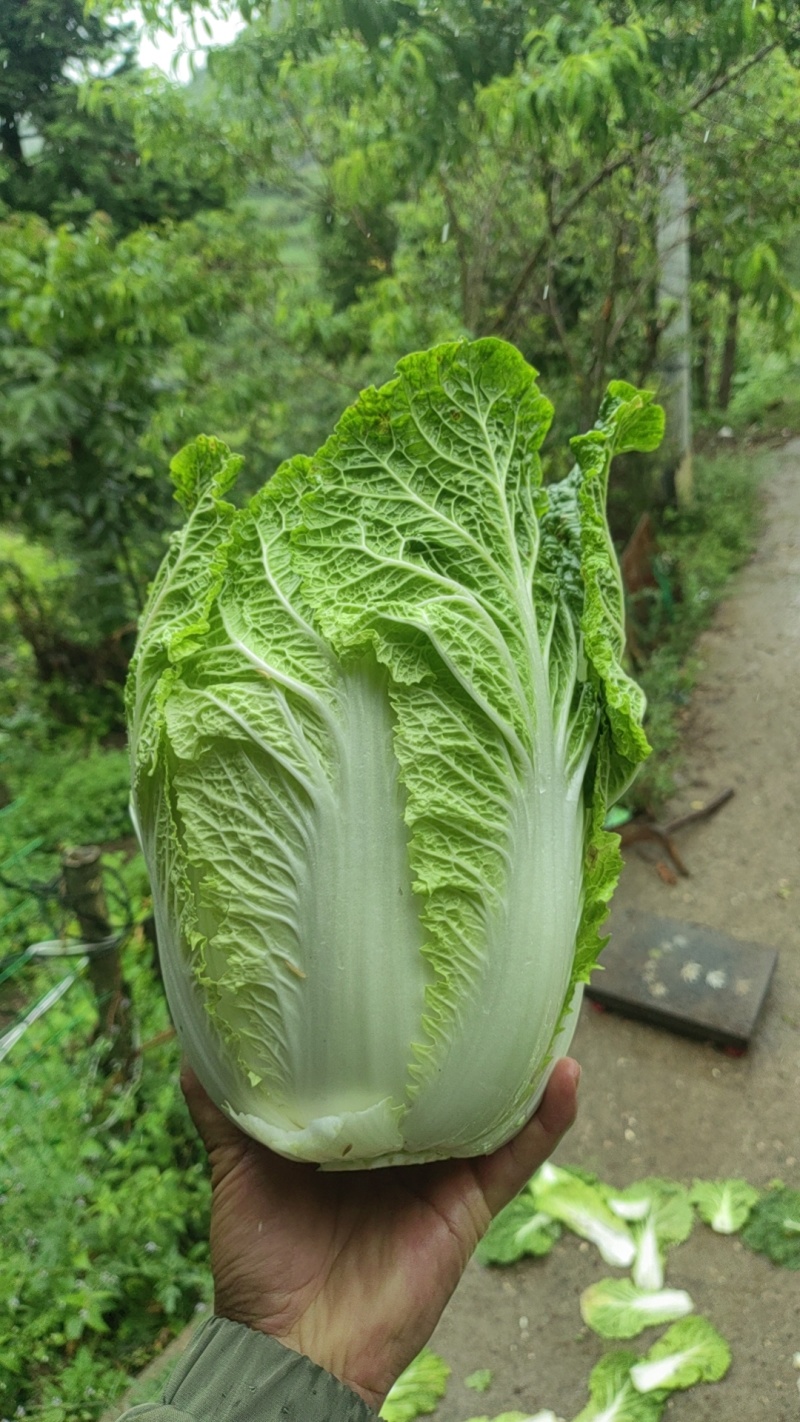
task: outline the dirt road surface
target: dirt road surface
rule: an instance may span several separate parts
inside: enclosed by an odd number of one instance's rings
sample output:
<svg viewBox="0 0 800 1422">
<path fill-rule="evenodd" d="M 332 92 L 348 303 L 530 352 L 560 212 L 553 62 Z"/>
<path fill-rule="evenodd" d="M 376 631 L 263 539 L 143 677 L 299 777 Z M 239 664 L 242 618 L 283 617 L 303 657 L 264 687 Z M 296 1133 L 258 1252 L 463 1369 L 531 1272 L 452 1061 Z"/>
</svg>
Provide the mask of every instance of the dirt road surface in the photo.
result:
<svg viewBox="0 0 800 1422">
<path fill-rule="evenodd" d="M 800 439 L 770 458 L 765 485 L 765 525 L 757 551 L 737 579 L 699 647 L 702 669 L 687 719 L 684 774 L 670 816 L 732 785 L 736 798 L 711 821 L 684 831 L 679 841 L 692 877 L 670 888 L 634 852 L 629 855 L 611 917 L 632 908 L 690 920 L 780 950 L 778 968 L 754 1044 L 742 1059 L 585 1006 L 573 1050 L 583 1066 L 580 1119 L 556 1158 L 592 1170 L 619 1187 L 651 1173 L 680 1180 L 740 1176 L 763 1188 L 776 1177 L 800 1189 Z M 562 1418 L 573 1418 L 587 1401 L 586 1381 L 593 1364 L 614 1345 L 644 1352 L 660 1333 L 652 1329 L 631 1344 L 604 1344 L 582 1325 L 577 1301 L 584 1286 L 610 1273 L 593 1248 L 566 1234 L 547 1259 L 490 1271 L 472 1263 L 432 1342 L 453 1368 L 451 1384 L 436 1418 L 448 1422 L 515 1409 L 531 1413 L 548 1406 Z M 685 1289 L 731 1344 L 734 1364 L 724 1382 L 675 1394 L 665 1415 L 678 1422 L 799 1422 L 800 1394 L 793 1356 L 800 1351 L 800 1274 L 777 1268 L 739 1243 L 698 1225 L 689 1241 L 668 1255 L 667 1283 Z M 464 1388 L 464 1378 L 477 1368 L 492 1368 L 495 1381 L 482 1397 Z"/>
</svg>

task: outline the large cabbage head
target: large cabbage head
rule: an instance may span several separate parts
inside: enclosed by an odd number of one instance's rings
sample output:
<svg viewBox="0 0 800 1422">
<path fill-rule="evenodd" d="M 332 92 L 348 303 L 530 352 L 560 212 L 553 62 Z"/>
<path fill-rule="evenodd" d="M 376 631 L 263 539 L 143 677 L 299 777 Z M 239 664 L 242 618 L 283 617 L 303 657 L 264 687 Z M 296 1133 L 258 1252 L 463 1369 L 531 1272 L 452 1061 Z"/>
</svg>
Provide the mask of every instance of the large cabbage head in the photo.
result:
<svg viewBox="0 0 800 1422">
<path fill-rule="evenodd" d="M 134 815 L 151 876 L 163 971 L 171 1008 L 187 1056 L 212 1097 L 246 1131 L 284 1155 L 340 1168 L 485 1154 L 514 1133 L 530 1114 L 554 1057 L 565 1048 L 577 1001 L 600 948 L 598 933 L 618 871 L 617 840 L 602 829 L 606 811 L 646 753 L 642 695 L 622 669 L 624 598 L 604 513 L 609 465 L 615 452 L 655 447 L 663 419 L 647 393 L 612 384 L 593 431 L 573 441 L 575 468 L 562 482 L 543 488 L 538 451 L 553 413 L 521 355 L 499 340 L 446 345 L 401 361 L 394 382 L 363 393 L 316 456 L 291 460 L 241 509 L 225 500 L 240 464 L 219 441 L 202 437 L 176 457 L 172 472 L 185 517 L 151 589 L 128 686 Z"/>
</svg>

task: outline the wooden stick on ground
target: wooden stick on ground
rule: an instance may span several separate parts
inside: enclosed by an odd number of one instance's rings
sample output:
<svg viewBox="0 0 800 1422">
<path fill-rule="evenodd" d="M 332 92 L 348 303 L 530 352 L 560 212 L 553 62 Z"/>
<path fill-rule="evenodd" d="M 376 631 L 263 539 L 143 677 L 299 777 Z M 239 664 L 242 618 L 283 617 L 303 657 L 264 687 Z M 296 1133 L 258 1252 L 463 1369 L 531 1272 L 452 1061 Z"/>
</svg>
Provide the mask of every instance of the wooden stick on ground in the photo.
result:
<svg viewBox="0 0 800 1422">
<path fill-rule="evenodd" d="M 620 836 L 622 846 L 647 842 L 653 842 L 661 848 L 681 876 L 688 877 L 689 873 L 678 850 L 675 845 L 673 837 L 676 832 L 692 824 L 705 820 L 717 811 L 733 797 L 735 791 L 729 787 L 711 799 L 706 805 L 675 818 L 664 826 L 644 820 L 634 819 L 623 825 L 616 831 Z M 670 868 L 662 863 L 662 868 Z"/>
<path fill-rule="evenodd" d="M 104 1035 L 110 1044 L 103 1068 L 110 1073 L 120 1072 L 126 1080 L 129 1076 L 134 1055 L 133 1026 L 130 993 L 123 979 L 119 947 L 109 920 L 102 878 L 101 851 L 97 846 L 82 846 L 64 851 L 61 861 L 61 902 L 77 917 L 82 937 L 89 950 L 88 972 L 95 996 L 99 1019 L 97 1035 Z M 93 953 L 91 945 L 99 945 Z"/>
</svg>

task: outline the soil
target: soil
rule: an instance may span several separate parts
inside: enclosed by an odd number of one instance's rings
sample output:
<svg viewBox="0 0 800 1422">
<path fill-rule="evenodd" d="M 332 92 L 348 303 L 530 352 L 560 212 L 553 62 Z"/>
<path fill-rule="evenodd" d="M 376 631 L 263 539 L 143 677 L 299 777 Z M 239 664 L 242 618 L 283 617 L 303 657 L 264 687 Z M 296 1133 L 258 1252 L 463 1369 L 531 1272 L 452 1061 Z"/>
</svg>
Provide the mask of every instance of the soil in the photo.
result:
<svg viewBox="0 0 800 1422">
<path fill-rule="evenodd" d="M 679 843 L 691 875 L 670 887 L 636 852 L 629 852 L 609 925 L 626 908 L 691 920 L 780 951 L 777 971 L 751 1048 L 740 1058 L 646 1025 L 584 1008 L 572 1051 L 583 1065 L 580 1118 L 555 1158 L 591 1170 L 619 1187 L 651 1173 L 679 1180 L 739 1176 L 762 1188 L 777 1177 L 800 1189 L 800 529 L 800 439 L 768 458 L 764 526 L 756 553 L 739 575 L 698 647 L 702 670 L 687 714 L 680 788 L 665 817 L 677 816 L 731 785 L 736 796 L 715 818 L 682 832 Z M 475 1415 L 552 1408 L 560 1417 L 573 1418 L 587 1402 L 587 1375 L 609 1348 L 583 1326 L 577 1301 L 584 1286 L 610 1273 L 593 1248 L 566 1234 L 546 1259 L 493 1270 L 471 1264 L 431 1343 L 453 1367 L 448 1393 L 436 1414 L 438 1422 L 460 1422 Z M 674 1395 L 665 1415 L 677 1422 L 796 1422 L 800 1415 L 799 1373 L 792 1363 L 800 1348 L 800 1273 L 779 1269 L 740 1243 L 698 1225 L 689 1241 L 668 1255 L 668 1284 L 689 1290 L 697 1306 L 730 1341 L 734 1362 L 725 1381 Z M 494 1373 L 490 1390 L 480 1397 L 464 1387 L 464 1378 L 480 1367 Z M 643 1353 L 659 1334 L 653 1329 L 626 1346 Z"/>
</svg>

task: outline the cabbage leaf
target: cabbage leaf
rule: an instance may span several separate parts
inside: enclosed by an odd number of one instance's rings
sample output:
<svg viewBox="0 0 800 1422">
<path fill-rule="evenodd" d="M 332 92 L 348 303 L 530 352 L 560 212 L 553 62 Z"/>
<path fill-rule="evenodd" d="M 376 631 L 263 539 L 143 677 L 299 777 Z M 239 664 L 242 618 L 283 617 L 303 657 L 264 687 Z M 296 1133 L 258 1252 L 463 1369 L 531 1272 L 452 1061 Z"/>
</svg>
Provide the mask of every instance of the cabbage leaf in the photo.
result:
<svg viewBox="0 0 800 1422">
<path fill-rule="evenodd" d="M 609 1278 L 591 1285 L 581 1294 L 580 1307 L 584 1322 L 604 1339 L 629 1339 L 637 1336 L 649 1327 L 674 1321 L 690 1313 L 694 1306 L 690 1295 L 684 1290 L 666 1288 L 656 1291 L 642 1290 L 627 1278 Z"/>
<path fill-rule="evenodd" d="M 475 1392 L 482 1393 L 488 1390 L 492 1383 L 494 1374 L 492 1370 L 487 1368 L 482 1368 L 474 1371 L 467 1376 L 464 1381 L 464 1386 Z"/>
<path fill-rule="evenodd" d="M 482 1264 L 501 1265 L 510 1264 L 526 1256 L 542 1257 L 550 1252 L 561 1233 L 561 1225 L 551 1217 L 538 1209 L 530 1192 L 526 1189 L 496 1216 L 477 1248 L 476 1257 Z"/>
<path fill-rule="evenodd" d="M 702 1219 L 717 1233 L 728 1234 L 736 1233 L 746 1223 L 752 1209 L 759 1198 L 759 1191 L 747 1182 L 739 1179 L 727 1179 L 715 1181 L 695 1180 L 689 1197 Z"/>
<path fill-rule="evenodd" d="M 649 1177 L 632 1185 L 608 1200 L 613 1213 L 629 1222 L 636 1244 L 636 1253 L 632 1273 L 634 1284 L 643 1291 L 660 1291 L 664 1285 L 664 1254 L 667 1247 L 683 1242 L 689 1237 L 695 1222 L 687 1190 L 677 1182 L 655 1177 Z"/>
<path fill-rule="evenodd" d="M 665 1407 L 666 1393 L 643 1395 L 637 1391 L 631 1380 L 631 1371 L 637 1360 L 635 1354 L 624 1351 L 615 1351 L 602 1358 L 592 1370 L 589 1380 L 590 1401 L 573 1422 L 659 1422 Z"/>
<path fill-rule="evenodd" d="M 438 1354 L 425 1347 L 407 1367 L 393 1385 L 386 1397 L 378 1415 L 385 1422 L 413 1422 L 416 1418 L 434 1412 L 441 1398 L 445 1395 L 451 1368 Z"/>
<path fill-rule="evenodd" d="M 641 1360 L 631 1367 L 630 1374 L 634 1387 L 643 1394 L 656 1394 L 690 1387 L 699 1382 L 715 1382 L 722 1378 L 730 1367 L 731 1356 L 728 1344 L 706 1318 L 692 1315 L 672 1325 Z"/>
<path fill-rule="evenodd" d="M 550 1409 L 542 1409 L 533 1414 L 521 1412 L 516 1410 L 502 1413 L 491 1419 L 486 1415 L 467 1420 L 470 1422 L 564 1422 Z"/>
<path fill-rule="evenodd" d="M 800 1269 L 800 1192 L 777 1183 L 765 1192 L 753 1207 L 747 1222 L 742 1231 L 742 1237 L 749 1248 L 765 1254 L 777 1265 L 791 1269 Z"/>
<path fill-rule="evenodd" d="M 595 1245 L 606 1263 L 616 1267 L 627 1268 L 633 1263 L 636 1253 L 636 1244 L 627 1224 L 612 1212 L 607 1202 L 607 1188 L 598 1182 L 593 1184 L 569 1171 L 546 1162 L 528 1184 L 538 1210 L 566 1225 L 571 1231 Z"/>
</svg>

